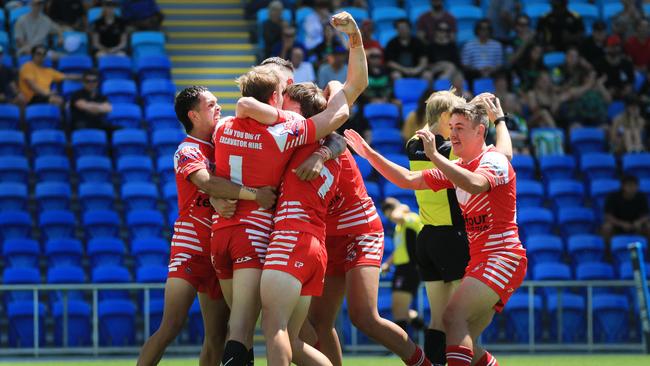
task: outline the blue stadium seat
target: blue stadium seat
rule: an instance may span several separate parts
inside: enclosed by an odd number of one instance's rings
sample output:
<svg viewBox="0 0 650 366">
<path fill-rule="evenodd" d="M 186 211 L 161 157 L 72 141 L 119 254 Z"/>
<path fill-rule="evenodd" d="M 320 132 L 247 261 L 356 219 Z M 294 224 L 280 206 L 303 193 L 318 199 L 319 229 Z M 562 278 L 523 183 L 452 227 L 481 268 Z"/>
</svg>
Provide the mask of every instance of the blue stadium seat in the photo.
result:
<svg viewBox="0 0 650 366">
<path fill-rule="evenodd" d="M 146 105 L 154 104 L 154 103 L 158 104 L 173 103 L 176 92 L 176 88 L 173 82 L 168 79 L 148 79 L 141 83 L 141 95 Z"/>
<path fill-rule="evenodd" d="M 157 160 L 156 167 L 157 173 L 160 179 L 162 184 L 166 184 L 171 182 L 175 182 L 175 176 L 174 161 L 173 156 L 160 156 Z"/>
<path fill-rule="evenodd" d="M 564 207 L 578 207 L 583 205 L 585 196 L 583 184 L 575 180 L 565 179 L 559 179 L 548 182 L 548 193 L 549 197 L 552 201 L 555 208 Z"/>
<path fill-rule="evenodd" d="M 394 29 L 393 23 L 397 20 L 403 18 L 408 18 L 406 11 L 400 8 L 393 6 L 386 6 L 377 8 L 371 11 L 371 18 L 374 22 L 375 30 L 378 32 L 389 29 Z"/>
<path fill-rule="evenodd" d="M 168 213 L 167 219 L 170 227 L 172 227 L 178 217 L 178 209 L 174 210 L 170 208 L 168 208 L 168 210 L 167 215 Z"/>
<path fill-rule="evenodd" d="M 24 134 L 20 131 L 15 131 L 7 130 L 0 133 L 0 157 L 9 156 L 24 156 L 25 144 L 25 138 Z"/>
<path fill-rule="evenodd" d="M 91 57 L 87 55 L 67 55 L 59 58 L 57 67 L 60 72 L 72 74 L 83 74 L 87 70 L 93 68 L 93 62 Z"/>
<path fill-rule="evenodd" d="M 25 210 L 27 207 L 27 185 L 20 183 L 9 182 L 7 183 L 0 183 L 0 211 L 4 211 Z"/>
<path fill-rule="evenodd" d="M 630 262 L 630 256 L 628 246 L 630 243 L 639 242 L 641 243 L 644 250 L 647 249 L 647 239 L 641 235 L 637 235 L 619 234 L 612 237 L 610 246 L 612 255 L 614 259 L 615 264 L 620 265 L 621 263 Z"/>
<path fill-rule="evenodd" d="M 551 11 L 551 7 L 549 3 L 534 3 L 525 6 L 524 9 L 525 14 L 528 15 L 531 21 L 531 27 L 535 28 L 539 19 Z"/>
<path fill-rule="evenodd" d="M 53 307 L 54 324 L 54 341 L 56 346 L 60 347 L 65 345 L 64 335 L 64 313 L 67 311 L 67 347 L 74 347 L 90 346 L 92 338 L 91 317 L 91 308 L 89 304 L 83 301 L 77 300 L 70 300 L 65 307 L 63 302 L 56 302 Z"/>
<path fill-rule="evenodd" d="M 8 104 L 0 104 L 0 130 L 15 130 L 18 126 L 20 119 L 20 109 L 16 105 Z"/>
<path fill-rule="evenodd" d="M 107 264 L 96 267 L 94 267 L 92 271 L 92 283 L 98 284 L 105 283 L 115 284 L 124 283 L 131 283 L 131 276 L 126 267 Z M 128 290 L 114 289 L 109 290 L 99 290 L 99 300 L 118 299 L 129 299 L 129 295 Z"/>
<path fill-rule="evenodd" d="M 574 175 L 576 164 L 574 158 L 568 155 L 551 155 L 547 156 L 542 156 L 539 160 L 540 170 L 545 181 L 548 181 L 556 179 L 572 179 Z"/>
<path fill-rule="evenodd" d="M 169 254 L 170 248 L 169 244 L 165 239 L 158 237 L 141 237 L 133 240 L 131 247 L 131 254 L 136 259 L 137 267 L 148 266 L 152 266 L 167 265 L 169 262 Z"/>
<path fill-rule="evenodd" d="M 7 53 L 9 53 L 10 47 L 10 41 L 9 36 L 4 30 L 5 18 L 4 14 L 4 10 L 0 10 L 0 22 L 3 26 L 3 31 L 0 31 L 0 47 L 1 45 L 4 51 L 5 49 Z"/>
<path fill-rule="evenodd" d="M 473 29 L 475 22 L 483 18 L 483 13 L 480 7 L 474 6 L 471 3 L 466 5 L 451 5 L 448 11 L 456 18 L 457 24 L 458 29 Z"/>
<path fill-rule="evenodd" d="M 111 182 L 111 177 L 112 171 L 111 162 L 108 157 L 96 156 L 83 156 L 77 159 L 77 171 L 81 182 L 92 182 L 94 183 Z"/>
<path fill-rule="evenodd" d="M 40 211 L 57 210 L 70 210 L 71 192 L 70 184 L 59 182 L 41 182 L 36 184 L 35 197 L 39 205 Z"/>
<path fill-rule="evenodd" d="M 494 93 L 495 92 L 495 88 L 493 79 L 489 78 L 478 78 L 473 81 L 473 93 L 476 95 L 486 92 L 490 93 Z"/>
<path fill-rule="evenodd" d="M 10 239 L 5 241 L 2 250 L 2 256 L 7 261 L 7 265 L 14 268 L 23 267 L 34 268 L 38 268 L 38 261 L 40 254 L 40 248 L 38 242 L 31 239 L 23 238 L 17 238 L 15 239 Z"/>
<path fill-rule="evenodd" d="M 549 296 L 547 300 L 547 306 L 550 322 L 550 340 L 558 340 L 558 316 L 557 311 L 561 306 L 562 328 L 562 333 L 559 341 L 563 343 L 573 343 L 584 342 L 586 339 L 586 307 L 584 298 L 579 295 L 565 293 L 560 296 L 556 295 Z"/>
<path fill-rule="evenodd" d="M 38 268 L 32 267 L 6 267 L 2 275 L 3 283 L 7 285 L 18 284 L 40 284 L 41 280 L 40 274 Z M 30 290 L 11 290 L 2 292 L 5 304 L 8 304 L 9 302 L 23 300 L 33 302 L 33 292 Z"/>
<path fill-rule="evenodd" d="M 137 59 L 135 63 L 135 70 L 140 81 L 145 81 L 149 79 L 160 79 L 171 80 L 171 63 L 169 59 L 166 55 L 151 55 L 149 56 L 145 56 Z"/>
<path fill-rule="evenodd" d="M 534 179 L 536 170 L 535 167 L 535 161 L 533 157 L 529 155 L 517 154 L 512 157 L 512 165 L 515 170 L 518 179 Z"/>
<path fill-rule="evenodd" d="M 542 207 L 544 202 L 544 189 L 543 185 L 539 182 L 533 180 L 524 179 L 518 180 L 516 185 L 517 191 L 517 208 L 538 207 Z"/>
<path fill-rule="evenodd" d="M 393 88 L 394 88 L 394 94 L 396 98 L 402 101 L 402 104 L 412 103 L 417 102 L 423 93 L 427 90 L 428 86 L 428 81 L 418 78 L 401 78 L 396 80 L 395 80 Z"/>
<path fill-rule="evenodd" d="M 557 219 L 557 223 L 564 237 L 569 237 L 570 235 L 581 234 L 589 234 L 593 232 L 595 228 L 595 216 L 593 211 L 591 208 L 581 207 L 560 207 L 558 210 Z"/>
<path fill-rule="evenodd" d="M 410 165 L 408 158 L 405 154 L 399 153 L 389 153 L 385 155 L 387 159 L 399 165 L 408 169 Z"/>
<path fill-rule="evenodd" d="M 87 254 L 90 259 L 91 267 L 96 267 L 100 265 L 116 265 L 120 266 L 123 264 L 124 256 L 126 252 L 124 242 L 118 238 L 110 237 L 97 237 L 88 241 Z"/>
<path fill-rule="evenodd" d="M 612 280 L 616 279 L 615 276 L 614 269 L 611 264 L 602 262 L 591 262 L 587 263 L 583 263 L 578 265 L 576 269 L 576 280 L 582 280 L 586 281 L 593 280 Z M 594 294 L 604 294 L 613 292 L 611 287 L 596 287 L 592 290 Z"/>
<path fill-rule="evenodd" d="M 369 162 L 365 159 L 360 157 L 357 155 L 353 155 L 358 168 L 363 178 L 366 179 L 369 177 L 372 172 L 372 167 Z"/>
<path fill-rule="evenodd" d="M 608 119 L 611 121 L 620 114 L 624 112 L 625 107 L 624 102 L 623 102 L 619 100 L 614 100 L 609 104 L 608 109 Z"/>
<path fill-rule="evenodd" d="M 141 266 L 137 269 L 136 276 L 136 281 L 139 283 L 165 283 L 167 278 L 168 270 L 166 263 L 165 265 L 147 265 Z M 150 290 L 150 298 L 153 300 L 162 300 L 164 293 L 164 289 L 157 289 L 155 290 Z"/>
<path fill-rule="evenodd" d="M 368 119 L 372 129 L 377 128 L 398 128 L 399 111 L 397 106 L 391 103 L 369 103 L 364 108 L 364 116 Z"/>
<path fill-rule="evenodd" d="M 564 252 L 562 239 L 560 237 L 553 235 L 546 235 L 543 234 L 539 235 L 529 235 L 526 241 L 526 246 L 528 257 L 531 263 L 529 264 L 552 263 L 557 263 L 562 261 L 562 257 Z"/>
<path fill-rule="evenodd" d="M 83 84 L 81 82 L 73 80 L 64 80 L 61 85 L 61 93 L 65 100 L 69 101 L 73 93 L 83 88 Z"/>
<path fill-rule="evenodd" d="M 93 129 L 81 129 L 73 131 L 71 139 L 72 146 L 77 157 L 86 156 L 105 156 L 107 149 L 107 136 L 105 130 Z"/>
<path fill-rule="evenodd" d="M 110 55 L 106 55 L 98 58 L 98 69 L 103 80 L 114 79 L 132 80 L 132 63 L 130 58 L 126 56 Z"/>
<path fill-rule="evenodd" d="M 66 136 L 64 132 L 60 130 L 41 130 L 35 131 L 31 134 L 31 147 L 34 152 L 40 156 L 55 155 L 61 156 L 65 155 Z"/>
<path fill-rule="evenodd" d="M 133 210 L 128 213 L 126 221 L 132 238 L 153 237 L 160 236 L 164 223 L 163 215 L 157 210 L 139 210 Z"/>
<path fill-rule="evenodd" d="M 125 202 L 127 211 L 138 209 L 156 209 L 158 197 L 159 195 L 158 190 L 155 184 L 142 181 L 131 181 L 127 179 L 125 184 L 122 185 L 121 192 L 122 201 Z"/>
<path fill-rule="evenodd" d="M 137 91 L 135 82 L 131 80 L 114 79 L 110 79 L 103 82 L 101 86 L 101 93 L 108 98 L 111 103 L 136 103 Z"/>
<path fill-rule="evenodd" d="M 49 156 L 40 156 L 36 158 L 34 166 L 36 175 L 39 181 L 58 182 L 69 182 L 70 170 L 70 164 L 67 157 L 55 155 Z"/>
<path fill-rule="evenodd" d="M 448 79 L 439 78 L 441 79 L 436 79 L 433 84 L 433 88 L 435 91 L 439 91 L 448 90 L 452 87 L 451 81 Z"/>
<path fill-rule="evenodd" d="M 639 178 L 639 179 L 650 178 L 650 153 L 629 153 L 622 156 L 622 166 L 624 174 L 630 174 L 635 176 Z"/>
<path fill-rule="evenodd" d="M 393 197 L 398 199 L 402 204 L 406 204 L 410 207 L 412 211 L 417 211 L 418 207 L 414 192 L 413 190 L 405 189 L 399 187 L 389 182 L 384 185 L 383 189 L 385 197 Z"/>
<path fill-rule="evenodd" d="M 569 266 L 563 263 L 541 263 L 533 266 L 532 277 L 533 279 L 542 281 L 547 280 L 571 280 L 572 278 L 571 270 Z"/>
<path fill-rule="evenodd" d="M 47 284 L 82 284 L 86 282 L 86 275 L 84 271 L 80 266 L 67 264 L 62 264 L 49 268 L 47 274 Z M 50 296 L 50 303 L 52 304 L 63 300 L 65 292 L 69 301 L 73 300 L 80 301 L 84 301 L 84 292 L 80 290 L 68 290 L 66 291 L 60 290 L 49 292 Z"/>
<path fill-rule="evenodd" d="M 101 6 L 97 6 L 89 9 L 88 10 L 86 16 L 87 14 L 87 20 L 89 25 L 91 25 L 101 17 L 102 11 L 103 11 Z M 119 7 L 115 9 L 115 15 L 117 16 L 121 16 L 121 10 Z"/>
<path fill-rule="evenodd" d="M 5 212 L 0 212 L 0 235 L 4 240 L 20 238 L 26 238 L 30 237 L 31 227 L 32 227 L 30 215 L 24 211 L 7 211 Z"/>
<path fill-rule="evenodd" d="M 623 295 L 609 295 L 604 294 L 600 295 L 594 295 L 593 300 L 594 332 L 594 342 L 601 343 L 619 343 L 627 341 L 629 332 L 628 319 L 629 304 L 627 298 Z"/>
<path fill-rule="evenodd" d="M 580 164 L 581 170 L 590 180 L 597 179 L 615 178 L 617 169 L 616 160 L 612 154 L 604 153 L 585 153 L 580 158 Z"/>
<path fill-rule="evenodd" d="M 176 186 L 176 181 L 170 181 L 163 186 L 162 195 L 165 202 L 167 206 L 170 211 L 178 211 L 178 198 Z M 175 221 L 170 221 L 171 224 Z"/>
<path fill-rule="evenodd" d="M 145 108 L 145 119 L 150 130 L 171 129 L 179 130 L 182 126 L 175 113 L 173 104 L 169 103 L 157 104 L 147 105 Z"/>
<path fill-rule="evenodd" d="M 9 19 L 9 29 L 10 33 L 14 34 L 14 26 L 17 20 L 23 15 L 30 12 L 31 8 L 32 7 L 26 6 L 19 6 L 21 7 L 10 8 L 12 9 L 7 9 L 7 10 L 9 14 L 8 21 Z"/>
<path fill-rule="evenodd" d="M 9 328 L 8 341 L 10 347 L 29 348 L 34 347 L 34 305 L 32 301 L 15 301 L 9 303 L 7 309 L 7 317 L 9 321 Z M 46 309 L 44 304 L 38 302 L 38 319 L 40 331 L 38 341 L 39 346 L 45 346 L 45 326 L 44 317 Z"/>
<path fill-rule="evenodd" d="M 432 7 L 428 4 L 424 3 L 416 3 L 408 7 L 409 20 L 413 25 L 417 24 L 417 20 L 425 13 L 430 11 Z"/>
<path fill-rule="evenodd" d="M 403 120 L 406 120 L 411 112 L 415 112 L 417 108 L 417 103 L 408 103 L 402 105 L 402 111 L 401 116 Z"/>
<path fill-rule="evenodd" d="M 529 322 L 529 298 L 527 294 L 522 293 L 513 294 L 504 310 L 504 314 L 506 318 L 506 333 L 508 339 L 520 344 L 529 342 L 529 329 L 531 325 Z M 540 295 L 534 295 L 533 300 L 535 335 L 535 340 L 541 340 L 543 324 L 542 321 L 542 299 Z"/>
<path fill-rule="evenodd" d="M 603 129 L 599 128 L 575 128 L 570 130 L 569 138 L 573 153 L 576 155 L 580 155 L 586 153 L 599 152 L 603 152 L 605 148 L 605 133 Z"/>
<path fill-rule="evenodd" d="M 374 9 L 384 7 L 397 7 L 398 5 L 398 0 L 372 0 L 368 1 L 369 8 Z"/>
<path fill-rule="evenodd" d="M 145 155 L 148 147 L 148 137 L 145 131 L 140 129 L 122 129 L 114 132 L 112 142 L 113 150 L 118 158 L 129 155 Z"/>
<path fill-rule="evenodd" d="M 543 208 L 532 208 L 524 208 L 517 211 L 517 220 L 520 229 L 525 236 L 547 234 L 553 232 L 554 220 L 553 214 L 550 210 Z"/>
<path fill-rule="evenodd" d="M 364 181 L 364 184 L 366 188 L 368 194 L 372 199 L 374 201 L 375 205 L 380 205 L 383 199 L 383 195 L 382 194 L 379 186 L 378 183 L 371 181 Z"/>
<path fill-rule="evenodd" d="M 82 205 L 82 209 L 85 211 L 94 210 L 112 210 L 114 207 L 114 190 L 111 183 L 103 182 L 89 182 L 80 184 L 79 189 L 79 199 Z"/>
<path fill-rule="evenodd" d="M 29 165 L 27 160 L 25 157 L 17 156 L 8 156 L 0 160 L 0 182 L 7 182 L 24 183 L 28 181 Z"/>
<path fill-rule="evenodd" d="M 544 54 L 543 58 L 543 62 L 546 67 L 550 69 L 553 69 L 560 66 L 560 65 L 564 64 L 565 60 L 565 53 L 560 51 L 555 51 L 557 52 L 549 52 Z"/>
<path fill-rule="evenodd" d="M 373 135 L 372 144 L 374 148 L 383 154 L 400 153 L 404 144 L 402 139 L 401 132 L 396 128 L 373 128 Z"/>
<path fill-rule="evenodd" d="M 74 236 L 75 222 L 75 218 L 72 212 L 64 210 L 49 210 L 42 212 L 39 216 L 39 227 L 47 239 L 56 239 L 72 237 Z"/>
<path fill-rule="evenodd" d="M 156 152 L 158 156 L 168 156 L 173 155 L 176 151 L 181 141 L 186 137 L 185 133 L 178 129 L 162 129 L 153 131 L 152 139 L 152 143 Z"/>
<path fill-rule="evenodd" d="M 136 60 L 144 56 L 153 55 L 165 55 L 165 38 L 163 32 L 143 31 L 139 31 L 131 34 L 131 47 L 133 51 L 133 58 Z"/>
<path fill-rule="evenodd" d="M 80 241 L 73 239 L 70 237 L 59 237 L 47 241 L 45 245 L 45 253 L 50 267 L 55 267 L 60 265 L 81 266 L 81 260 L 83 256 L 83 247 Z"/>
<path fill-rule="evenodd" d="M 125 156 L 118 159 L 117 164 L 117 171 L 120 175 L 123 183 L 130 182 L 149 182 L 152 180 L 153 166 L 151 159 L 147 155 L 143 156 Z"/>
<path fill-rule="evenodd" d="M 114 103 L 112 111 L 106 117 L 107 121 L 112 125 L 117 127 L 128 128 L 139 128 L 142 120 L 142 111 L 140 106 L 136 104 L 130 103 Z"/>
<path fill-rule="evenodd" d="M 90 239 L 98 237 L 114 237 L 118 236 L 120 227 L 120 222 L 118 214 L 114 211 L 108 210 L 91 210 L 93 211 L 88 211 L 83 214 L 83 225 L 86 231 L 86 236 Z"/>
<path fill-rule="evenodd" d="M 88 42 L 89 44 L 88 36 L 85 32 L 69 31 L 63 31 L 64 44 L 76 45 L 77 47 L 69 50 L 62 47 L 56 47 L 55 50 L 67 53 L 69 55 L 74 55 L 87 56 L 88 52 Z M 54 34 L 53 38 L 53 42 L 55 45 L 58 41 L 58 36 Z M 73 39 L 73 42 L 67 42 Z"/>
<path fill-rule="evenodd" d="M 35 104 L 25 107 L 25 121 L 31 130 L 55 129 L 60 128 L 61 118 L 61 113 L 58 106 L 48 104 Z"/>
<path fill-rule="evenodd" d="M 604 21 L 609 24 L 611 23 L 611 18 L 618 13 L 623 10 L 623 6 L 621 2 L 602 1 L 604 2 L 601 6 L 601 16 Z"/>
<path fill-rule="evenodd" d="M 604 209 L 604 205 L 606 197 L 609 193 L 618 191 L 621 187 L 620 181 L 616 179 L 598 179 L 591 181 L 590 186 L 591 198 L 600 212 Z"/>
<path fill-rule="evenodd" d="M 577 264 L 603 261 L 605 250 L 605 244 L 601 236 L 590 234 L 579 234 L 575 235 L 569 236 L 567 240 L 567 249 L 573 263 Z"/>
<path fill-rule="evenodd" d="M 116 347 L 125 346 L 135 346 L 135 305 L 129 300 L 124 300 L 112 299 L 99 302 L 99 321 L 100 345 L 105 346 L 112 346 Z"/>
</svg>

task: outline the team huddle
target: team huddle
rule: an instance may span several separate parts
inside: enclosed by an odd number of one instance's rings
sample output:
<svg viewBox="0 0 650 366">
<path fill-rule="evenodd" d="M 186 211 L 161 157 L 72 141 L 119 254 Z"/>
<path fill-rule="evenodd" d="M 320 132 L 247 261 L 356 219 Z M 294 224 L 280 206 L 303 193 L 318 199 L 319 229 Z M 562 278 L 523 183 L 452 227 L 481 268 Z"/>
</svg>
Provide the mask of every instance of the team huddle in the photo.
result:
<svg viewBox="0 0 650 366">
<path fill-rule="evenodd" d="M 137 365 L 157 365 L 167 347 L 180 332 L 197 292 L 206 332 L 200 358 L 200 365 L 244 366 L 254 364 L 253 333 L 261 312 L 268 365 L 342 365 L 341 345 L 334 324 L 345 295 L 352 323 L 361 331 L 400 357 L 406 365 L 471 365 L 497 365 L 496 359 L 477 345 L 476 339 L 521 283 L 526 272 L 526 258 L 515 223 L 515 175 L 506 155 L 484 144 L 488 123 L 503 116 L 498 100 L 484 94 L 450 112 L 451 144 L 459 160 L 452 162 L 440 154 L 433 134 L 428 128 L 417 132 L 425 154 L 437 168 L 413 172 L 384 159 L 353 131 L 345 131 L 345 138 L 333 132 L 347 121 L 352 105 L 368 85 L 367 63 L 359 29 L 350 14 L 342 12 L 331 17 L 332 26 L 349 36 L 348 74 L 345 82 L 331 81 L 323 91 L 311 83 L 293 83 L 291 62 L 271 57 L 237 79 L 243 97 L 237 103 L 235 116 L 222 118 L 217 100 L 205 87 L 190 87 L 178 94 L 175 104 L 176 113 L 188 134 L 174 156 L 180 215 L 174 225 L 163 317 L 160 328 L 143 346 Z M 444 312 L 443 327 L 443 338 L 421 349 L 400 326 L 381 317 L 377 309 L 378 288 L 384 241 L 384 229 L 373 202 L 366 191 L 361 174 L 347 145 L 372 164 L 379 173 L 399 186 L 419 190 L 455 190 L 464 217 L 471 259 L 463 278 Z"/>
</svg>

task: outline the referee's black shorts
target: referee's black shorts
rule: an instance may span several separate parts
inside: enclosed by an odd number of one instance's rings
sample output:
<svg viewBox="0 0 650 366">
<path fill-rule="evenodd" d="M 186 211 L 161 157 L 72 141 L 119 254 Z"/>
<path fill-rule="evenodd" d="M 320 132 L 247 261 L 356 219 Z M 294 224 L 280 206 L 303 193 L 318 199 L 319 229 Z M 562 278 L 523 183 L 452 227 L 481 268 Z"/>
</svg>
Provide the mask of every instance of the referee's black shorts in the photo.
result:
<svg viewBox="0 0 650 366">
<path fill-rule="evenodd" d="M 395 266 L 395 270 L 392 282 L 392 291 L 402 291 L 411 293 L 415 297 L 420 283 L 420 277 L 418 272 L 417 267 L 412 261 L 408 263 Z"/>
<path fill-rule="evenodd" d="M 426 282 L 429 281 L 440 281 L 449 282 L 461 279 L 464 275 L 469 259 L 469 245 L 466 232 L 462 229 L 451 226 L 439 226 L 425 225 L 418 235 L 416 248 L 418 269 L 422 280 Z"/>
</svg>

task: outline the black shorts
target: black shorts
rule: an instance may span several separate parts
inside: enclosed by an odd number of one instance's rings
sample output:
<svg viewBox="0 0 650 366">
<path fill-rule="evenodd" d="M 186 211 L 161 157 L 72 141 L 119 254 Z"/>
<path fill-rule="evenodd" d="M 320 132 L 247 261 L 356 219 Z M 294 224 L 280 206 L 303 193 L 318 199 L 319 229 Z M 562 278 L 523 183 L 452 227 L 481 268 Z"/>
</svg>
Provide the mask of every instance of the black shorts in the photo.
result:
<svg viewBox="0 0 650 366">
<path fill-rule="evenodd" d="M 461 279 L 464 276 L 466 267 L 469 261 L 469 245 L 466 233 L 463 229 L 456 228 L 452 226 L 439 226 L 425 225 L 418 235 L 416 251 L 417 253 L 417 263 L 422 280 L 426 282 L 431 281 L 439 281 L 450 282 Z"/>
<path fill-rule="evenodd" d="M 420 282 L 420 277 L 416 265 L 413 263 L 406 263 L 408 264 L 396 265 L 395 270 L 394 276 L 392 282 L 392 291 L 402 291 L 411 293 L 414 297 L 416 295 Z"/>
</svg>

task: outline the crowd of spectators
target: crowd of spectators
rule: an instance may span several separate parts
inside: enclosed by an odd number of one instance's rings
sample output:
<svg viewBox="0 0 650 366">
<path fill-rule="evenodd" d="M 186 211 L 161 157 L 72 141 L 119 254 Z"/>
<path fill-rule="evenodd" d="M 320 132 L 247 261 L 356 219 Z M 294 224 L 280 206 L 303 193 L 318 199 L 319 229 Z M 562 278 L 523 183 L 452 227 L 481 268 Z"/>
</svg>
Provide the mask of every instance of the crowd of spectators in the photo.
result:
<svg viewBox="0 0 650 366">
<path fill-rule="evenodd" d="M 533 22 L 525 12 L 523 2 L 514 0 L 492 0 L 487 7 L 486 18 L 474 22 L 473 37 L 459 41 L 459 24 L 444 4 L 452 4 L 441 0 L 430 0 L 431 10 L 422 14 L 413 24 L 406 18 L 394 21 L 395 38 L 381 40 L 371 19 L 359 21 L 368 58 L 370 83 L 362 103 L 390 101 L 400 104 L 391 93 L 393 83 L 400 78 L 422 78 L 433 83 L 439 79 L 448 79 L 458 94 L 471 99 L 473 81 L 480 78 L 492 78 L 496 92 L 514 119 L 510 125 L 524 136 L 532 129 L 546 127 L 560 128 L 566 132 L 576 126 L 604 128 L 610 138 L 612 152 L 619 153 L 647 150 L 645 122 L 650 115 L 650 24 L 635 0 L 623 0 L 623 9 L 606 22 L 599 20 L 588 24 L 576 13 L 569 10 L 567 0 L 552 0 L 550 12 Z M 286 8 L 281 1 L 251 1 L 246 9 L 252 18 L 258 10 L 268 6 L 269 19 L 264 22 L 264 49 L 260 57 L 279 56 L 291 59 L 300 70 L 300 81 L 313 81 L 322 86 L 322 80 L 344 78 L 345 70 L 337 65 L 346 64 L 340 58 L 347 43 L 328 24 L 329 16 L 340 7 L 357 7 L 368 10 L 368 4 L 364 0 L 312 1 L 291 1 Z M 311 7 L 314 11 L 299 24 L 283 20 L 282 12 L 287 10 L 295 12 L 302 7 Z M 562 52 L 565 56 L 563 61 L 555 65 L 544 63 L 544 56 L 552 52 Z M 611 115 L 608 108 L 612 103 L 619 105 L 625 104 L 624 112 Z M 412 130 L 410 123 L 405 125 L 405 136 Z M 517 146 L 525 146 L 525 137 Z M 287 32 L 293 35 L 288 41 Z"/>
</svg>

